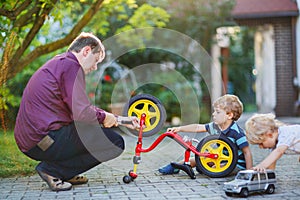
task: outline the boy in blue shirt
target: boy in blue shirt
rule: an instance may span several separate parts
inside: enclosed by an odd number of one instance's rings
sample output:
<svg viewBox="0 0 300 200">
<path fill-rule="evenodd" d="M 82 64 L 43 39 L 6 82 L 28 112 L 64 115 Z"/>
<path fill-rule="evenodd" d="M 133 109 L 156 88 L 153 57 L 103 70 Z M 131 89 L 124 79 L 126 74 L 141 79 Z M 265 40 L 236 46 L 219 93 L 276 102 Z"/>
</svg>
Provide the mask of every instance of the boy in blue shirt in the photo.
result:
<svg viewBox="0 0 300 200">
<path fill-rule="evenodd" d="M 252 168 L 253 163 L 252 159 L 252 155 L 244 132 L 242 128 L 240 128 L 236 122 L 242 114 L 243 110 L 243 105 L 237 96 L 227 94 L 217 99 L 213 104 L 214 111 L 212 115 L 213 117 L 213 122 L 206 124 L 191 124 L 183 126 L 169 128 L 167 131 L 170 132 L 208 132 L 211 134 L 223 134 L 237 145 L 238 149 L 238 158 L 237 167 L 242 170 Z M 180 169 L 185 171 L 192 179 L 196 179 L 194 172 L 192 168 L 196 166 L 195 158 L 191 158 L 188 163 L 181 162 L 179 163 L 175 163 L 173 162 L 159 169 L 160 174 L 174 174 L 179 173 Z"/>
</svg>

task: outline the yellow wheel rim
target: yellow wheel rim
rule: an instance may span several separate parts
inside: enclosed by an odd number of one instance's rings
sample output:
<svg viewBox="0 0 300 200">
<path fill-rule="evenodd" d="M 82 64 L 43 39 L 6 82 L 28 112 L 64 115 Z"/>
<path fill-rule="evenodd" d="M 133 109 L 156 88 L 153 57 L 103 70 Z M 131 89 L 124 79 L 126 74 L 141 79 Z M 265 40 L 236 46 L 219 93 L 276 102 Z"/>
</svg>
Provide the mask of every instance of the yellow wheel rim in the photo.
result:
<svg viewBox="0 0 300 200">
<path fill-rule="evenodd" d="M 144 132 L 150 131 L 151 130 L 155 128 L 158 124 L 161 116 L 160 117 L 160 112 L 158 106 L 154 103 L 152 101 L 145 99 L 141 99 L 143 100 L 139 100 L 130 105 L 129 109 L 128 110 L 128 116 L 137 116 L 139 119 L 144 112 L 146 115 L 145 123 L 146 127 L 144 130 Z"/>
<path fill-rule="evenodd" d="M 199 158 L 202 165 L 205 169 L 211 172 L 216 173 L 222 172 L 229 168 L 232 162 L 233 158 L 233 153 L 231 147 L 225 142 L 221 140 L 210 140 L 203 145 L 200 151 L 202 153 L 208 153 L 217 154 L 218 158 L 217 159 L 202 157 L 200 156 Z"/>
</svg>

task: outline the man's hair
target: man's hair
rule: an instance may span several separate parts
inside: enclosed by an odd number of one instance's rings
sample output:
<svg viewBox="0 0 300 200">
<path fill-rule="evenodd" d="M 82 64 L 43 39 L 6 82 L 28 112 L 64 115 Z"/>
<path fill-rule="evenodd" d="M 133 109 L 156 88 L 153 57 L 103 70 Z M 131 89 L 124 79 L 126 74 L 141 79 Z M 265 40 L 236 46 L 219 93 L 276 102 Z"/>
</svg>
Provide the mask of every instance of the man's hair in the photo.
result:
<svg viewBox="0 0 300 200">
<path fill-rule="evenodd" d="M 253 144 L 255 144 L 260 143 L 264 141 L 265 134 L 269 131 L 274 132 L 280 126 L 284 125 L 284 123 L 276 119 L 275 120 L 275 115 L 271 113 L 267 113 L 269 114 L 255 114 L 246 121 L 245 126 L 246 132 L 246 136 L 249 142 Z"/>
<path fill-rule="evenodd" d="M 243 105 L 242 103 L 237 96 L 228 94 L 227 94 L 220 97 L 213 103 L 213 107 L 215 108 L 217 107 L 223 109 L 227 114 L 232 112 L 233 116 L 232 120 L 237 121 L 240 117 L 243 112 Z"/>
<path fill-rule="evenodd" d="M 93 55 L 94 54 L 100 52 L 100 58 L 104 58 L 105 54 L 105 49 L 103 45 L 99 39 L 94 35 L 91 33 L 82 32 L 79 36 L 76 37 L 70 45 L 68 49 L 68 51 L 73 51 L 77 53 L 81 51 L 84 47 L 89 46 L 91 47 Z"/>
</svg>

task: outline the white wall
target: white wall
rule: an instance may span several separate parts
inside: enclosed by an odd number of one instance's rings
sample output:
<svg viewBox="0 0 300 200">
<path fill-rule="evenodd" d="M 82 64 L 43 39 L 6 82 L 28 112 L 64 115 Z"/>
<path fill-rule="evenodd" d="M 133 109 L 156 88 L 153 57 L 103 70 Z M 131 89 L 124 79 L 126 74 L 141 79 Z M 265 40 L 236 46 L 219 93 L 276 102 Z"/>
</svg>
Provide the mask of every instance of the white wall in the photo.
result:
<svg viewBox="0 0 300 200">
<path fill-rule="evenodd" d="M 274 33 L 273 26 L 268 25 L 258 27 L 254 40 L 255 62 L 255 66 L 257 71 L 256 82 L 256 102 L 258 107 L 258 111 L 266 113 L 267 112 L 273 112 L 276 105 L 276 91 L 275 56 L 275 43 L 273 37 Z"/>
<path fill-rule="evenodd" d="M 211 51 L 212 59 L 211 73 L 212 81 L 211 98 L 211 102 L 213 102 L 218 98 L 223 95 L 223 94 L 225 90 L 224 84 L 222 78 L 222 68 L 220 60 L 219 60 L 221 56 L 221 47 L 229 47 L 230 45 L 230 40 L 228 34 L 230 34 L 228 30 L 228 27 L 219 27 L 216 31 L 217 33 L 214 38 L 216 42 L 216 43 L 212 45 Z"/>
<path fill-rule="evenodd" d="M 212 64 L 211 71 L 212 81 L 211 98 L 211 102 L 213 102 L 222 95 L 223 84 L 221 72 L 221 64 L 219 60 L 219 59 L 221 55 L 221 51 L 220 47 L 216 44 L 215 43 L 212 47 L 211 51 L 212 59 Z"/>
<path fill-rule="evenodd" d="M 300 18 L 299 15 L 296 23 L 296 61 L 297 75 L 295 85 L 298 86 L 298 87 L 300 91 Z M 297 0 L 298 9 L 300 10 L 300 0 Z M 300 100 L 300 93 L 299 91 L 298 96 L 299 102 Z"/>
</svg>

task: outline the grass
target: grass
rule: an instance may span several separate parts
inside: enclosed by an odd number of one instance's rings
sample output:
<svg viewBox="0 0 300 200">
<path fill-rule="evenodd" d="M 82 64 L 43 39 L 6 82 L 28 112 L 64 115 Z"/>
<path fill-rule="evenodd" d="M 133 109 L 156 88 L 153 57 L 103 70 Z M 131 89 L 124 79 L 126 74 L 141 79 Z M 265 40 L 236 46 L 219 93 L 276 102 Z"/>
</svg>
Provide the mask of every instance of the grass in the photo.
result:
<svg viewBox="0 0 300 200">
<path fill-rule="evenodd" d="M 3 177 L 25 176 L 31 175 L 35 173 L 35 166 L 36 166 L 38 162 L 33 160 L 29 158 L 20 151 L 17 146 L 14 137 L 12 130 L 5 133 L 4 133 L 0 131 L 0 177 L 5 178 Z"/>
</svg>

